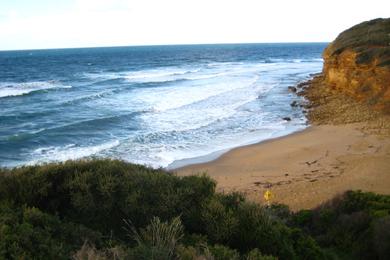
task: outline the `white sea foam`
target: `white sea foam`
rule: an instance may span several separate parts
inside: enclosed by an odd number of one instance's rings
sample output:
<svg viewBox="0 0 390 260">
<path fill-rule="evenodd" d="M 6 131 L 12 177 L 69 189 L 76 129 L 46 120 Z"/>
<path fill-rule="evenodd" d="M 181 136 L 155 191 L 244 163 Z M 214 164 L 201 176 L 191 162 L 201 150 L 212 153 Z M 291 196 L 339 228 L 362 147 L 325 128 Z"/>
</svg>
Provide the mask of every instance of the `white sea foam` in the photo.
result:
<svg viewBox="0 0 390 260">
<path fill-rule="evenodd" d="M 221 53 L 207 50 L 198 52 L 177 52 L 171 57 L 158 58 L 158 53 L 147 54 L 137 51 L 133 57 L 121 51 L 113 55 L 105 62 L 95 61 L 88 56 L 79 55 L 80 61 L 76 69 L 67 62 L 58 62 L 58 66 L 42 68 L 38 76 L 47 79 L 58 79 L 59 71 L 64 72 L 60 79 L 76 87 L 71 91 L 56 91 L 57 88 L 66 88 L 60 81 L 37 82 L 35 75 L 22 71 L 13 71 L 17 77 L 5 77 L 0 84 L 0 97 L 32 94 L 26 98 L 0 98 L 0 117 L 5 126 L 0 130 L 1 140 L 7 140 L 5 148 L 0 151 L 0 165 L 21 165 L 27 162 L 38 163 L 82 158 L 91 156 L 117 158 L 159 167 L 168 165 L 174 161 L 211 154 L 215 155 L 239 145 L 255 142 L 291 132 L 306 127 L 305 118 L 299 107 L 290 107 L 291 102 L 301 99 L 288 91 L 288 87 L 308 78 L 310 74 L 321 71 L 322 63 L 320 52 L 312 55 L 310 51 L 294 52 L 284 48 L 278 54 L 271 49 L 255 46 L 240 53 L 240 49 Z M 282 117 L 290 117 L 292 121 L 286 122 Z M 14 83 L 25 80 L 28 83 Z M 11 135 L 17 138 L 7 138 Z"/>
<path fill-rule="evenodd" d="M 153 69 L 143 70 L 139 71 L 129 72 L 124 75 L 127 80 L 132 81 L 140 82 L 144 82 L 163 81 L 172 77 L 173 77 L 172 81 L 173 79 L 177 79 L 186 74 L 198 72 L 201 69 L 190 69 L 171 67 L 167 67 L 169 68 L 161 67 L 163 68 Z"/>
<path fill-rule="evenodd" d="M 195 132 L 192 140 L 187 140 L 186 138 L 170 139 L 163 143 L 155 143 L 144 139 L 145 143 L 141 143 L 130 141 L 121 145 L 112 153 L 107 156 L 116 156 L 131 162 L 147 165 L 155 168 L 162 167 L 169 167 L 173 163 L 173 167 L 180 167 L 180 163 L 175 165 L 174 162 L 183 161 L 187 161 L 181 165 L 194 163 L 194 158 L 203 157 L 200 161 L 207 161 L 215 158 L 224 152 L 234 147 L 251 144 L 261 141 L 281 136 L 303 129 L 304 125 L 288 126 L 283 122 L 279 124 L 265 125 L 258 129 L 251 131 L 245 131 L 248 129 L 242 129 L 239 139 L 233 134 L 220 133 L 219 135 L 207 136 L 201 133 L 198 137 Z M 203 138 L 201 141 L 199 138 Z"/>
<path fill-rule="evenodd" d="M 151 69 L 147 69 L 123 72 L 115 72 L 117 73 L 110 72 L 88 73 L 84 73 L 83 76 L 93 80 L 100 80 L 98 81 L 117 79 L 123 79 L 131 83 L 149 83 L 168 82 L 182 80 L 200 80 L 213 78 L 227 75 L 238 72 L 239 66 L 243 66 L 243 70 L 248 70 L 244 63 L 240 63 L 220 62 L 221 63 L 205 64 L 207 65 L 193 67 L 187 66 L 177 67 L 173 66 L 169 67 L 162 67 Z"/>
<path fill-rule="evenodd" d="M 239 108 L 249 102 L 257 99 L 259 93 L 264 93 L 269 86 L 265 86 L 254 84 L 257 80 L 239 79 L 240 83 L 236 82 L 232 83 L 232 86 L 225 86 L 224 91 L 220 91 L 224 87 L 211 86 L 215 88 L 208 92 L 199 90 L 198 94 L 196 90 L 191 91 L 196 96 L 189 95 L 181 100 L 177 99 L 173 99 L 162 104 L 161 103 L 155 104 L 159 108 L 158 113 L 150 113 L 142 115 L 142 119 L 147 122 L 149 127 L 153 130 L 157 128 L 163 131 L 169 131 L 173 129 L 182 131 L 185 130 L 196 129 L 210 124 L 218 120 L 222 120 L 235 114 Z"/>
<path fill-rule="evenodd" d="M 174 161 L 201 156 L 232 148 L 238 145 L 243 145 L 290 133 L 306 127 L 303 114 L 291 115 L 290 98 L 286 89 L 289 84 L 294 84 L 299 79 L 303 79 L 310 73 L 317 71 L 321 67 L 321 63 L 308 65 L 304 62 L 281 62 L 277 64 L 240 64 L 236 66 L 228 64 L 225 68 L 220 64 L 213 64 L 213 70 L 225 75 L 214 78 L 187 83 L 176 83 L 172 86 L 138 89 L 131 93 L 131 98 L 144 106 L 154 108 L 151 113 L 140 115 L 147 134 L 126 140 L 112 151 L 108 156 L 116 156 L 129 161 L 150 165 L 154 167 L 167 166 Z M 270 100 L 257 99 L 259 95 L 269 96 L 266 92 L 275 89 Z M 281 119 L 285 116 L 291 116 L 293 121 L 287 122 Z M 279 109 L 285 107 L 285 111 Z"/>
<path fill-rule="evenodd" d="M 115 72 L 84 73 L 83 76 L 93 80 L 102 80 L 123 79 L 129 82 L 139 83 L 156 82 L 162 82 L 173 81 L 187 78 L 186 75 L 199 72 L 200 68 L 171 67 L 159 67 L 161 68 L 138 70 L 133 71 Z"/>
<path fill-rule="evenodd" d="M 271 63 L 254 63 L 232 62 L 218 62 L 200 65 L 194 67 L 188 66 L 182 66 L 160 67 L 152 69 L 145 69 L 132 71 L 116 72 L 106 72 L 84 73 L 83 76 L 90 79 L 100 81 L 116 79 L 122 79 L 130 83 L 148 83 L 169 82 L 181 80 L 192 80 L 192 81 L 208 79 L 219 77 L 235 75 L 245 73 L 250 73 L 269 70 L 272 67 L 276 69 L 286 66 L 291 66 L 291 62 L 301 63 L 299 62 L 307 60 L 299 59 L 292 61 L 287 61 L 284 59 L 270 59 Z"/>
<path fill-rule="evenodd" d="M 110 86 L 101 91 L 77 97 L 86 104 L 118 114 L 136 111 L 148 111 L 137 116 L 142 125 L 142 132 L 132 133 L 115 140 L 96 145 L 74 144 L 59 146 L 40 147 L 30 152 L 32 160 L 30 164 L 83 158 L 91 156 L 107 156 L 158 167 L 166 167 L 173 162 L 220 152 L 239 145 L 243 145 L 267 139 L 298 130 L 303 128 L 305 123 L 303 116 L 293 116 L 291 122 L 282 121 L 280 111 L 269 111 L 274 107 L 278 109 L 284 104 L 290 109 L 286 94 L 274 93 L 271 100 L 259 99 L 259 96 L 268 97 L 267 92 L 273 89 L 283 89 L 279 86 L 294 84 L 298 78 L 302 78 L 322 67 L 318 60 L 309 65 L 297 60 L 288 62 L 282 61 L 275 63 L 217 63 L 187 67 L 169 67 L 118 73 L 102 73 L 97 80 L 121 78 L 130 83 L 162 82 L 145 88 L 131 88 L 127 90 Z M 294 78 L 289 81 L 289 75 Z M 162 84 L 168 81 L 173 83 Z M 129 125 L 134 123 L 129 121 Z"/>
<path fill-rule="evenodd" d="M 119 145 L 120 144 L 119 140 L 114 140 L 100 144 L 91 146 L 79 146 L 75 144 L 70 144 L 63 146 L 55 146 L 41 147 L 36 149 L 31 153 L 34 160 L 29 162 L 29 164 L 34 164 L 39 163 L 60 161 L 73 160 L 95 155 L 105 150 L 110 149 Z"/>
<path fill-rule="evenodd" d="M 246 77 L 231 79 L 225 82 L 223 80 L 203 82 L 202 84 L 190 84 L 184 87 L 178 87 L 174 88 L 170 87 L 163 87 L 140 90 L 134 97 L 147 106 L 153 108 L 153 110 L 161 112 L 178 108 L 205 100 L 214 96 L 237 89 L 250 86 L 258 79 L 255 75 L 251 77 Z"/>
<path fill-rule="evenodd" d="M 25 95 L 29 93 L 41 90 L 53 89 L 58 88 L 71 88 L 72 86 L 63 85 L 57 82 L 53 81 L 37 81 L 37 82 L 15 83 L 12 82 L 8 83 L 6 82 L 0 83 L 0 98 L 6 97 L 15 96 Z"/>
</svg>

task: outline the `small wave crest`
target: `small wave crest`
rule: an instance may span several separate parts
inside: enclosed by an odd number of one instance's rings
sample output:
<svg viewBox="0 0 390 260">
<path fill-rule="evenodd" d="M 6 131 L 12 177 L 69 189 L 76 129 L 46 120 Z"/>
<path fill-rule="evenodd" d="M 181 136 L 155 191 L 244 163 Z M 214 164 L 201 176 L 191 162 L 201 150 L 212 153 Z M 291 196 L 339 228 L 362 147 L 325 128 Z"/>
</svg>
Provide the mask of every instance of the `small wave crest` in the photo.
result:
<svg viewBox="0 0 390 260">
<path fill-rule="evenodd" d="M 41 147 L 36 149 L 32 152 L 33 158 L 38 158 L 38 159 L 27 163 L 32 165 L 39 163 L 52 162 L 59 161 L 74 160 L 91 156 L 96 155 L 100 152 L 116 147 L 120 144 L 119 140 L 111 140 L 113 141 L 106 142 L 98 145 L 90 146 L 79 146 L 75 144 L 70 144 L 63 146 L 57 146 Z"/>
<path fill-rule="evenodd" d="M 139 71 L 131 72 L 127 73 L 125 77 L 126 79 L 131 80 L 136 80 L 136 81 L 140 80 L 147 79 L 148 81 L 152 79 L 161 78 L 167 77 L 184 75 L 190 73 L 194 73 L 199 71 L 199 69 L 187 69 L 173 68 L 169 68 L 165 69 L 163 68 L 161 69 L 155 69 Z"/>
<path fill-rule="evenodd" d="M 192 67 L 185 68 L 177 67 L 163 67 L 161 68 L 140 70 L 136 71 L 132 71 L 113 73 L 109 72 L 91 73 L 85 73 L 84 76 L 90 79 L 94 80 L 98 80 L 98 82 L 109 80 L 116 80 L 120 79 L 132 83 L 155 83 L 170 82 L 190 80 L 200 80 L 212 78 L 224 75 L 226 73 L 222 73 L 218 70 L 214 71 L 210 68 Z"/>
<path fill-rule="evenodd" d="M 68 105 L 74 105 L 78 103 L 81 103 L 94 100 L 104 98 L 113 95 L 115 92 L 112 90 L 106 90 L 108 91 L 103 91 L 96 93 L 91 94 L 77 97 L 77 96 L 74 98 L 66 101 L 61 104 Z"/>
<path fill-rule="evenodd" d="M 295 59 L 273 58 L 268 58 L 264 61 L 259 63 L 225 62 L 219 62 L 204 64 L 199 64 L 195 66 L 183 66 L 159 67 L 151 69 L 144 69 L 131 71 L 113 72 L 106 72 L 84 73 L 84 77 L 100 82 L 108 80 L 123 80 L 130 83 L 169 83 L 183 81 L 194 81 L 233 76 L 239 74 L 253 73 L 266 70 L 267 72 L 270 66 L 286 66 L 292 63 L 311 62 L 317 62 L 317 60 L 309 59 Z"/>
<path fill-rule="evenodd" d="M 107 128 L 108 129 L 114 125 L 120 124 L 121 121 L 126 120 L 131 120 L 135 117 L 143 114 L 153 112 L 153 110 L 144 109 L 146 110 L 136 111 L 119 115 L 115 115 L 104 117 L 94 118 L 85 120 L 77 121 L 72 122 L 67 124 L 55 126 L 50 128 L 42 128 L 39 130 L 33 131 L 27 134 L 32 135 L 39 134 L 58 133 L 62 132 L 63 133 L 81 131 L 97 131 L 102 130 Z"/>
<path fill-rule="evenodd" d="M 7 82 L 1 83 L 0 84 L 0 98 L 24 95 L 37 91 L 52 89 L 61 88 L 71 88 L 72 86 L 67 85 L 63 85 L 55 81 L 38 81 L 36 82 L 14 83 L 15 82 L 5 83 Z"/>
</svg>

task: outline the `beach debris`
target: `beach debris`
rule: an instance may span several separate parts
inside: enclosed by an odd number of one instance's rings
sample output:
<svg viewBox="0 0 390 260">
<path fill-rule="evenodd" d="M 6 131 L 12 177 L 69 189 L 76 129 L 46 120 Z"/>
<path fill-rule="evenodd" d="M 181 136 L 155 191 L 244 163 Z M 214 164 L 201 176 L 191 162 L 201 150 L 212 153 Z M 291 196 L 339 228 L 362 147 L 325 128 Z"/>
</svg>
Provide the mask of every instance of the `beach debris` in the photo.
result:
<svg viewBox="0 0 390 260">
<path fill-rule="evenodd" d="M 269 188 L 273 186 L 273 184 L 269 182 L 265 182 L 257 181 L 252 183 L 255 185 L 258 186 L 262 185 L 264 188 Z"/>
<path fill-rule="evenodd" d="M 317 163 L 318 160 L 313 160 L 315 161 L 309 162 L 310 161 L 305 162 L 308 166 L 312 166 L 310 165 Z"/>
<path fill-rule="evenodd" d="M 282 185 L 289 184 L 291 183 L 290 179 L 289 181 L 280 181 L 274 184 L 274 185 L 278 186 Z"/>
<path fill-rule="evenodd" d="M 293 101 L 290 105 L 292 107 L 297 107 L 298 106 L 298 102 L 297 101 Z"/>
</svg>

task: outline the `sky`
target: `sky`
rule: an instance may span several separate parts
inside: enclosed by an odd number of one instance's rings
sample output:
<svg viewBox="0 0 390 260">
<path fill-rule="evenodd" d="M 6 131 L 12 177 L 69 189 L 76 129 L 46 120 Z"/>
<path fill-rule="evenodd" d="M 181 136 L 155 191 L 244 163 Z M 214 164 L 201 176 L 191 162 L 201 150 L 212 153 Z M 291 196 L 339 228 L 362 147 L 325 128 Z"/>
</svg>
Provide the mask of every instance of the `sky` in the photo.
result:
<svg viewBox="0 0 390 260">
<path fill-rule="evenodd" d="M 380 17 L 386 18 L 390 16 L 390 0 L 225 0 L 0 0 L 0 50 L 89 47 L 111 46 L 178 44 L 290 42 L 330 42 L 342 31 L 360 22 Z"/>
</svg>

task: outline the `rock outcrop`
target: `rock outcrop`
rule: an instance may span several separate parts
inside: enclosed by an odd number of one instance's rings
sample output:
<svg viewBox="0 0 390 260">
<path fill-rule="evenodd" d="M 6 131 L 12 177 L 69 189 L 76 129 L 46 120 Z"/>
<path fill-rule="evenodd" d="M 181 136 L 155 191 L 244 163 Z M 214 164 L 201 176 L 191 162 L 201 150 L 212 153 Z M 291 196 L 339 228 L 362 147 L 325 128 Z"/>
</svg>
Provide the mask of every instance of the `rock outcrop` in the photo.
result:
<svg viewBox="0 0 390 260">
<path fill-rule="evenodd" d="M 325 50 L 323 54 L 324 61 L 323 76 L 324 82 L 329 88 L 341 91 L 346 94 L 355 98 L 372 106 L 376 109 L 390 113 L 390 18 L 385 19 L 377 19 L 361 23 L 341 33 Z"/>
</svg>

